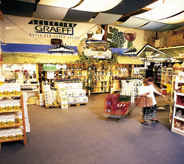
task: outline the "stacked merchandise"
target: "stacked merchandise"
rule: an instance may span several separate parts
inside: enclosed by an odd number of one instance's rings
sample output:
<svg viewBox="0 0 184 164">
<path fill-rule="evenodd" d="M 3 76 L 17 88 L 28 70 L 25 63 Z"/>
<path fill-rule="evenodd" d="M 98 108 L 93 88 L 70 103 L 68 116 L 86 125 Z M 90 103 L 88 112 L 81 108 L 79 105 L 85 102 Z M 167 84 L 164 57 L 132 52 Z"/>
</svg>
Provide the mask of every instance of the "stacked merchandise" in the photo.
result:
<svg viewBox="0 0 184 164">
<path fill-rule="evenodd" d="M 58 102 L 59 104 L 63 104 L 68 103 L 69 105 L 72 104 L 80 104 L 87 103 L 88 101 L 88 97 L 86 96 L 86 92 L 83 88 L 82 90 L 82 83 L 58 83 L 57 82 L 56 87 L 58 91 Z M 67 102 L 66 100 L 67 97 Z"/>
<path fill-rule="evenodd" d="M 22 115 L 22 111 L 18 111 L 21 109 L 21 99 L 15 100 L 11 98 L 10 98 L 8 99 L 1 99 L 0 102 L 0 111 L 5 112 L 2 114 L 0 114 L 0 126 L 13 125 L 18 124 L 22 124 L 23 120 Z M 24 108 L 25 124 L 26 132 L 30 132 L 30 125 L 28 115 L 28 110 L 26 101 L 27 99 L 27 93 L 23 93 L 23 102 Z M 20 126 L 19 128 L 7 129 L 2 131 L 3 135 L 6 131 L 7 135 L 8 133 L 12 133 L 14 131 L 15 134 L 17 134 L 16 130 L 19 129 L 18 131 L 20 132 L 20 128 L 22 129 L 24 128 Z M 14 112 L 9 112 L 11 111 L 16 111 Z M 7 110 L 7 114 L 6 112 Z M 9 135 L 8 136 L 9 138 Z"/>
<path fill-rule="evenodd" d="M 50 89 L 50 85 L 47 85 L 47 84 L 43 86 L 43 95 L 45 102 L 45 106 L 47 106 L 52 105 L 56 103 L 56 97 L 57 93 L 56 90 Z M 42 98 L 41 94 L 39 97 Z"/>
<path fill-rule="evenodd" d="M 7 140 L 10 139 L 8 140 L 13 139 L 23 138 L 23 129 L 21 128 L 7 128 L 9 129 L 4 129 L 0 130 L 0 140 Z"/>
<path fill-rule="evenodd" d="M 57 82 L 59 83 L 55 83 L 55 86 L 57 90 L 57 103 L 60 105 L 62 109 L 67 108 L 68 108 L 68 101 L 66 93 L 66 85 L 65 87 L 64 83 Z"/>
<path fill-rule="evenodd" d="M 68 99 L 68 104 L 74 104 L 87 103 L 88 101 L 88 97 L 86 96 L 86 92 L 83 88 L 82 90 L 82 83 L 65 83 L 66 88 L 66 92 Z"/>
<path fill-rule="evenodd" d="M 23 93 L 23 98 L 24 112 L 25 126 L 26 132 L 30 132 L 30 126 L 28 114 L 27 102 L 26 104 L 27 100 L 27 93 L 25 93 L 27 92 Z M 17 113 L 18 113 L 18 112 L 17 111 Z"/>
<path fill-rule="evenodd" d="M 136 79 L 134 80 L 124 80 L 120 81 L 122 82 L 122 90 L 121 95 L 131 96 L 131 103 L 134 103 L 135 97 L 138 96 L 139 89 L 142 84 L 142 80 Z"/>
<path fill-rule="evenodd" d="M 109 95 L 105 97 L 104 113 L 111 114 L 119 115 L 123 116 L 127 114 L 130 108 L 130 104 L 131 104 L 130 102 L 131 96 L 126 96 L 118 94 L 109 94 Z"/>
<path fill-rule="evenodd" d="M 44 105 L 44 94 L 39 94 L 39 99 L 36 101 L 37 105 L 43 107 Z"/>
</svg>

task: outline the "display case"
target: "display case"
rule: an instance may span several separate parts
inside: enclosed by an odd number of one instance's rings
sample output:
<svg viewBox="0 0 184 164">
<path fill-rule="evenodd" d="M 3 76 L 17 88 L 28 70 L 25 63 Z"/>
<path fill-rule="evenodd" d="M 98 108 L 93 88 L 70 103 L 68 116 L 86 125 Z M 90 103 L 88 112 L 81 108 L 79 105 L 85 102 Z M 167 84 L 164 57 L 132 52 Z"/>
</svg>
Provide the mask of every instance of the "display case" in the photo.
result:
<svg viewBox="0 0 184 164">
<path fill-rule="evenodd" d="M 178 86 L 180 85 L 180 86 L 184 85 L 184 80 L 183 76 L 181 80 L 181 77 L 177 76 L 176 75 L 175 84 L 174 101 L 174 105 L 172 113 L 173 114 L 172 117 L 171 131 L 175 132 L 176 133 L 180 134 L 184 136 L 184 91 L 180 90 L 178 90 Z"/>
</svg>

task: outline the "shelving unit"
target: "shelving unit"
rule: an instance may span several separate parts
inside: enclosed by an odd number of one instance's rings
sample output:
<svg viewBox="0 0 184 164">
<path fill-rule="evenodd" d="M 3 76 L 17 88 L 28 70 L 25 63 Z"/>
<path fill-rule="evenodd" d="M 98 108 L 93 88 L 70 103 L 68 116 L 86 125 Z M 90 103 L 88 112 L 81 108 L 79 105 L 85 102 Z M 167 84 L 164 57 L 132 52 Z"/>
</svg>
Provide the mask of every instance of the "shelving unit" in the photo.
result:
<svg viewBox="0 0 184 164">
<path fill-rule="evenodd" d="M 156 85 L 159 87 L 160 87 L 161 83 L 161 71 L 162 73 L 161 67 L 158 66 L 158 67 L 153 68 L 153 77 L 155 80 Z"/>
<path fill-rule="evenodd" d="M 180 95 L 184 100 L 184 93 L 177 93 L 175 90 L 174 95 L 174 105 L 172 113 L 173 113 L 172 118 L 171 131 L 175 132 L 176 133 L 180 134 L 184 136 L 184 102 L 181 103 L 183 104 L 179 104 L 178 99 Z M 175 89 L 178 89 L 178 84 L 180 83 L 184 84 L 184 80 L 180 80 L 178 76 L 176 76 L 175 83 Z"/>
<path fill-rule="evenodd" d="M 129 72 L 129 68 L 131 68 L 132 70 L 133 65 L 123 64 L 119 64 L 113 65 L 105 64 L 98 62 L 100 63 L 79 63 L 75 64 L 69 63 L 66 64 L 67 68 L 65 69 L 62 68 L 54 72 L 54 79 L 47 79 L 47 72 L 43 70 L 43 64 L 38 64 L 39 74 L 40 92 L 43 93 L 42 86 L 43 82 L 47 82 L 50 86 L 54 86 L 55 81 L 61 81 L 65 79 L 67 82 L 67 79 L 79 79 L 82 83 L 83 89 L 85 89 L 87 94 L 88 92 L 89 94 L 88 90 L 92 91 L 92 93 L 96 93 L 113 92 L 118 90 L 121 91 L 121 86 L 120 88 L 122 78 L 127 79 L 133 74 Z"/>
<path fill-rule="evenodd" d="M 172 68 L 168 68 L 164 67 L 163 69 L 162 67 L 161 80 L 161 87 L 164 87 L 165 85 L 166 83 L 166 85 L 169 84 L 171 85 L 172 83 L 173 69 Z"/>
<path fill-rule="evenodd" d="M 1 143 L 8 142 L 23 140 L 24 141 L 24 145 L 27 145 L 26 131 L 25 126 L 24 108 L 23 94 L 19 95 L 14 95 L 4 96 L 0 96 L 1 98 L 10 97 L 19 97 L 20 95 L 21 101 L 21 109 L 19 110 L 8 110 L 8 111 L 6 110 L 0 111 L 0 114 L 13 113 L 20 112 L 21 110 L 22 114 L 22 123 L 16 123 L 12 125 L 0 125 L 0 132 L 3 129 L 8 129 L 22 126 L 23 128 L 23 137 L 17 136 L 17 138 L 15 137 L 12 139 L 0 139 L 0 150 L 1 148 Z"/>
</svg>

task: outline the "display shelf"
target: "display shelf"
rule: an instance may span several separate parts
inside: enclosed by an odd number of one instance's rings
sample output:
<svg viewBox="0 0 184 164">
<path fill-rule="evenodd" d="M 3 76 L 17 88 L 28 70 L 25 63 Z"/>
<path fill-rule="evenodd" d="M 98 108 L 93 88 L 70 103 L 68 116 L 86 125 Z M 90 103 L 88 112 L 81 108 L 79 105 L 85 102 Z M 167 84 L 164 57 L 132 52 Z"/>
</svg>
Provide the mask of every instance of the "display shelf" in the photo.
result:
<svg viewBox="0 0 184 164">
<path fill-rule="evenodd" d="M 21 105 L 22 119 L 22 123 L 15 123 L 14 125 L 10 125 L 0 126 L 0 130 L 4 129 L 2 128 L 8 128 L 6 129 L 14 127 L 18 127 L 22 126 L 23 128 L 23 135 L 24 137 L 22 138 L 6 140 L 0 140 L 0 150 L 1 148 L 1 144 L 4 142 L 8 142 L 22 140 L 24 141 L 24 145 L 27 145 L 26 131 L 25 127 L 25 123 L 24 108 L 24 101 L 23 94 L 21 94 L 20 97 L 21 101 Z M 1 111 L 1 112 L 0 114 L 7 113 L 7 111 Z M 13 111 L 13 110 L 10 112 L 18 112 L 21 110 L 17 110 Z M 5 99 L 7 96 L 4 96 Z"/>
<path fill-rule="evenodd" d="M 184 109 L 184 106 L 176 104 L 175 103 L 175 107 L 181 108 Z"/>
<path fill-rule="evenodd" d="M 183 114 L 184 114 L 184 105 L 180 105 L 176 103 L 178 103 L 178 100 L 180 103 L 181 99 L 180 102 L 178 98 L 178 96 L 184 96 L 184 93 L 179 93 L 175 91 L 174 94 L 174 103 L 173 110 L 169 112 L 172 112 L 173 116 L 172 114 L 172 118 L 171 131 L 172 131 L 179 134 L 184 135 L 184 131 L 180 129 L 184 129 L 183 126 L 184 128 L 184 118 L 182 118 Z M 175 79 L 175 89 L 179 88 L 178 87 L 178 83 L 180 83 L 178 76 L 176 76 Z M 181 117 L 175 116 L 177 115 L 181 116 Z"/>
<path fill-rule="evenodd" d="M 39 92 L 38 88 L 37 90 L 22 90 L 22 92 Z"/>
<path fill-rule="evenodd" d="M 10 128 L 15 127 L 23 126 L 23 123 L 15 123 L 14 125 L 10 125 L 0 126 L 0 129 L 6 128 Z"/>
<path fill-rule="evenodd" d="M 179 117 L 175 116 L 173 117 L 176 119 L 182 121 L 184 121 L 184 118 Z"/>
<path fill-rule="evenodd" d="M 39 85 L 39 83 L 34 83 L 36 84 L 20 84 L 20 86 L 32 86 Z"/>
<path fill-rule="evenodd" d="M 176 95 L 184 96 L 184 93 L 182 93 L 176 92 Z"/>
<path fill-rule="evenodd" d="M 6 95 L 2 94 L 4 95 L 0 95 L 0 98 L 4 98 L 4 97 L 8 98 L 15 97 L 20 97 L 21 95 L 22 94 L 14 95 Z"/>
<path fill-rule="evenodd" d="M 23 110 L 3 110 L 5 111 L 0 111 L 0 115 L 2 113 L 8 113 L 21 112 Z"/>
<path fill-rule="evenodd" d="M 173 133 L 174 132 L 184 136 L 184 131 L 174 127 L 172 129 Z"/>
</svg>

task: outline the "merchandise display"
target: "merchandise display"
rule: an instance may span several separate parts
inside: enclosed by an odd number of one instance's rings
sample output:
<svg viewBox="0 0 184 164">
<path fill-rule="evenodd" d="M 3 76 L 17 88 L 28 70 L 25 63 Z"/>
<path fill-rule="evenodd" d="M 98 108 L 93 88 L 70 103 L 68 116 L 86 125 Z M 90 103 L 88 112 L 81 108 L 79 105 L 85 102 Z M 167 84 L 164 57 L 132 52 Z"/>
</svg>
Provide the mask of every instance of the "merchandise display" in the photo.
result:
<svg viewBox="0 0 184 164">
<path fill-rule="evenodd" d="M 104 114 L 109 114 L 116 115 L 125 116 L 129 111 L 131 102 L 130 101 L 131 97 L 130 96 L 126 96 L 118 94 L 109 94 L 109 95 L 105 97 L 104 104 Z"/>
<path fill-rule="evenodd" d="M 56 83 L 55 86 L 57 89 L 57 101 L 61 106 L 61 108 L 66 108 L 71 105 L 74 104 L 78 105 L 83 104 L 89 103 L 88 102 L 88 97 L 86 96 L 86 92 L 83 88 L 82 90 L 82 83 Z"/>
<path fill-rule="evenodd" d="M 26 132 L 30 132 L 30 126 L 28 116 L 26 101 L 26 94 L 21 94 L 20 91 L 20 86 L 19 84 L 19 88 L 17 84 L 15 84 L 16 88 L 17 89 L 9 89 L 8 90 L 7 85 L 11 88 L 10 86 L 15 86 L 11 84 L 3 84 L 2 86 L 1 84 L 1 88 L 3 88 L 3 92 L 1 96 L 0 97 L 0 142 L 0 149 L 1 147 L 1 143 L 6 142 L 21 140 L 24 140 L 24 145 L 27 145 Z"/>
<path fill-rule="evenodd" d="M 131 103 L 134 103 L 135 97 L 138 96 L 139 88 L 142 84 L 143 83 L 142 80 L 138 79 L 133 79 L 135 80 L 121 80 L 122 85 L 122 89 L 121 93 L 122 95 L 131 96 Z"/>
<path fill-rule="evenodd" d="M 172 111 L 172 122 L 171 131 L 172 131 L 179 134 L 184 135 L 184 94 L 182 89 L 184 85 L 184 80 L 183 75 L 184 75 L 182 71 L 178 76 L 175 77 L 175 84 L 174 101 L 174 107 Z"/>
</svg>

